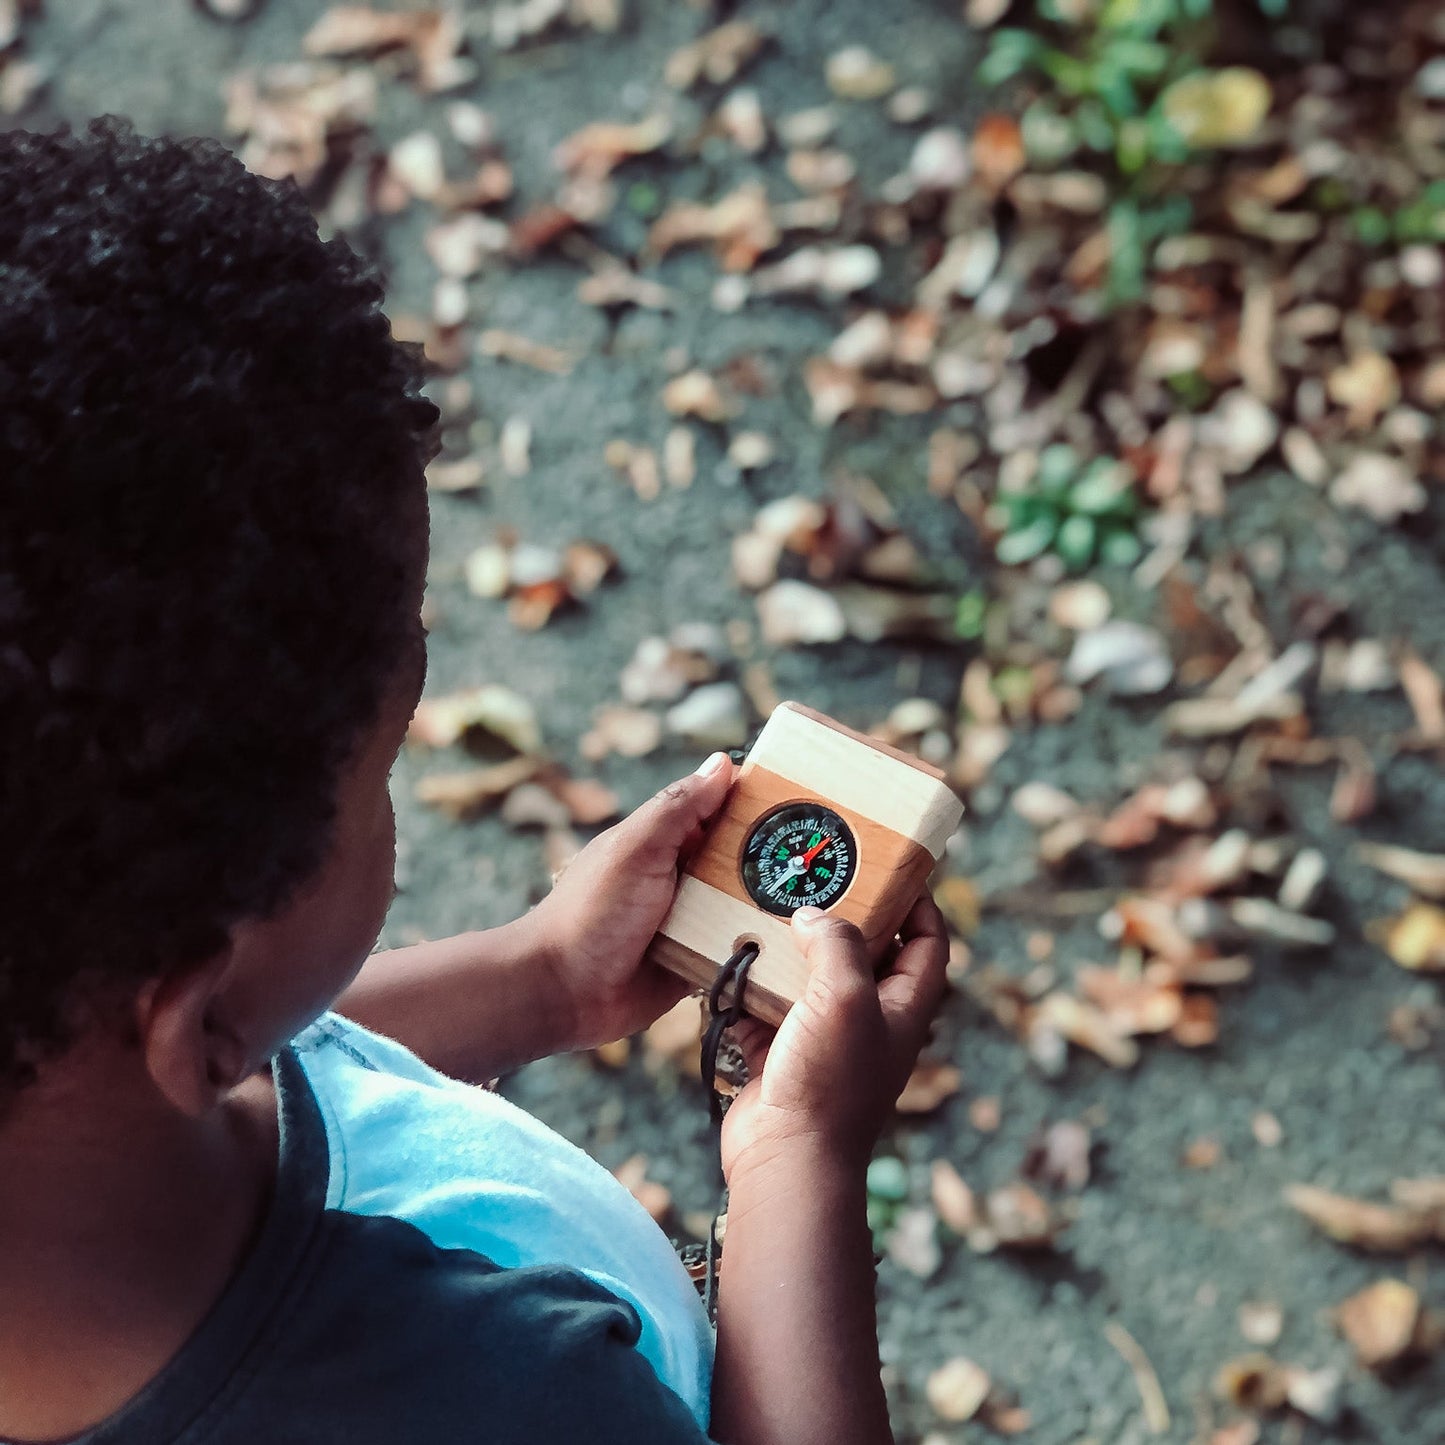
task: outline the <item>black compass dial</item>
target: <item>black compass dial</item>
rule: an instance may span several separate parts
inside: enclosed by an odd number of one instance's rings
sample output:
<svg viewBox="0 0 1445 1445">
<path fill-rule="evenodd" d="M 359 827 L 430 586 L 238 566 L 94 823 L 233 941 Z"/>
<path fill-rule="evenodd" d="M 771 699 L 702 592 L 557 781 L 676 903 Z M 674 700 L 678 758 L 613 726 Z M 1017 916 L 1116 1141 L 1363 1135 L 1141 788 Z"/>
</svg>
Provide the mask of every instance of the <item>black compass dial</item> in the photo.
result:
<svg viewBox="0 0 1445 1445">
<path fill-rule="evenodd" d="M 855 840 L 847 824 L 838 814 L 819 803 L 802 802 L 784 805 L 762 818 L 749 834 L 742 856 L 742 878 L 751 898 L 764 910 L 786 918 L 801 906 L 811 906 L 826 909 L 838 901 L 850 885 L 856 866 L 857 853 Z"/>
</svg>

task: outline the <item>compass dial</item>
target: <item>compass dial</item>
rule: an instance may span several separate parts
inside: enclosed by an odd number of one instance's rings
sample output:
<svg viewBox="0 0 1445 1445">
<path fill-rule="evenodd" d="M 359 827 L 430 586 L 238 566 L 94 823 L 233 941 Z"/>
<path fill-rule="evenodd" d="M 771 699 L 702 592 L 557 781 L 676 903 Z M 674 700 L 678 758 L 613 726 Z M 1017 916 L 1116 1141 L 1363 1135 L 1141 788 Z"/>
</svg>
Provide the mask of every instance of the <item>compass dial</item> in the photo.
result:
<svg viewBox="0 0 1445 1445">
<path fill-rule="evenodd" d="M 742 855 L 742 878 L 750 896 L 762 909 L 785 918 L 804 905 L 827 909 L 847 891 L 856 867 L 856 843 L 848 826 L 838 814 L 820 804 L 803 802 L 784 805 L 763 817 L 750 832 Z"/>
</svg>

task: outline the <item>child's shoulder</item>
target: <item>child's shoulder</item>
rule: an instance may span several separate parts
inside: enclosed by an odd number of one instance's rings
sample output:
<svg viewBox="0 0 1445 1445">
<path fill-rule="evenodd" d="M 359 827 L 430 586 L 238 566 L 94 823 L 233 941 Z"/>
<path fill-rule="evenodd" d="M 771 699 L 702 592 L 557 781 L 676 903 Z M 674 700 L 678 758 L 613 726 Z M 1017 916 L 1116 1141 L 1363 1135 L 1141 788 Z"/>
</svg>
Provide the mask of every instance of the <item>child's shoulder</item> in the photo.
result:
<svg viewBox="0 0 1445 1445">
<path fill-rule="evenodd" d="M 713 1335 L 694 1286 L 665 1236 L 627 1190 L 587 1154 L 504 1098 L 438 1074 L 401 1046 L 336 1015 L 327 1015 L 297 1038 L 293 1048 L 277 1060 L 277 1082 L 284 1108 L 300 1116 L 291 1133 L 309 1139 L 309 1173 L 324 1180 L 326 1210 L 336 1214 L 408 1224 L 440 1251 L 465 1251 L 507 1271 L 553 1266 L 576 1272 L 614 1306 L 621 1301 L 635 1321 L 633 1354 L 641 1356 L 702 1423 L 708 1419 Z M 536 1302 L 544 1315 L 554 1318 L 544 1289 Z M 538 1289 L 545 1277 L 530 1274 L 518 1284 Z"/>
</svg>

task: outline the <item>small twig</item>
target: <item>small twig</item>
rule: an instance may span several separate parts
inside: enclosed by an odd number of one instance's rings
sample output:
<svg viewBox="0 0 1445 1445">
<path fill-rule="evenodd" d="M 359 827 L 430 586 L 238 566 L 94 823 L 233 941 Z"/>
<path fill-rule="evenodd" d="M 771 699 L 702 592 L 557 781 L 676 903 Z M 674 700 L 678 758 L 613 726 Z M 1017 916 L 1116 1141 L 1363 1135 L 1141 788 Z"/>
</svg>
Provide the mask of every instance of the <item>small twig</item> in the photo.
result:
<svg viewBox="0 0 1445 1445">
<path fill-rule="evenodd" d="M 1171 1423 L 1170 1412 L 1156 1372 L 1142 1348 L 1122 1326 L 1113 1320 L 1105 1324 L 1106 1337 L 1130 1368 L 1142 1401 L 1146 1423 L 1153 1434 L 1162 1435 L 1169 1431 Z"/>
</svg>

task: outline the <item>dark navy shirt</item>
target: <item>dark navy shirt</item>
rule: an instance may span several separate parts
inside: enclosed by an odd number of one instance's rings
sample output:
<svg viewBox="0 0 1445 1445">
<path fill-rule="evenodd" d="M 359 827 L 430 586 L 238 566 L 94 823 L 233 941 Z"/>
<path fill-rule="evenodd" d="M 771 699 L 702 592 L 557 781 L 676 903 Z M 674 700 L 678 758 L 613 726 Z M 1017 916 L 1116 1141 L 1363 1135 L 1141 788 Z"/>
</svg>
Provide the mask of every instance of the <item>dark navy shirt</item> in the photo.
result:
<svg viewBox="0 0 1445 1445">
<path fill-rule="evenodd" d="M 430 1187 L 445 1176 L 445 1161 L 427 1160 L 409 1219 L 371 1208 L 389 1203 L 373 1153 L 388 1124 L 399 1125 L 397 1089 L 382 1080 L 361 1110 L 365 1130 L 339 1116 L 337 1092 L 349 1069 L 380 1076 L 392 1052 L 416 1064 L 409 1085 L 427 1084 L 425 1067 L 391 1043 L 328 1017 L 274 1061 L 282 1133 L 277 1187 L 261 1236 L 235 1279 L 181 1353 L 122 1411 L 81 1438 L 83 1445 L 518 1445 L 522 1442 L 705 1442 L 706 1394 L 691 1389 L 689 1371 L 705 1372 L 711 1360 L 693 1360 L 688 1335 L 696 1324 L 678 1312 L 666 1277 L 655 1309 L 647 1309 L 648 1275 L 662 1256 L 643 1262 L 634 1288 L 648 1316 L 654 1360 L 677 1371 L 678 1392 L 663 1382 L 642 1348 L 644 1312 L 598 1281 L 613 1267 L 604 1260 L 589 1268 L 588 1242 L 561 1209 L 556 1222 L 559 1260 L 572 1253 L 580 1263 L 518 1262 L 506 1267 L 476 1248 L 443 1247 L 425 1222 L 470 1213 L 480 1221 L 511 1198 L 507 1184 L 500 1194 Z M 526 1230 L 502 1225 L 495 1236 L 500 1245 L 545 1254 Z M 414 1134 L 392 1140 L 399 1174 L 426 1139 Z M 610 1228 L 625 1235 L 632 1223 L 618 1213 Z M 519 1208 L 538 1209 L 522 1189 Z M 496 1099 L 487 1110 L 512 1108 Z"/>
</svg>

